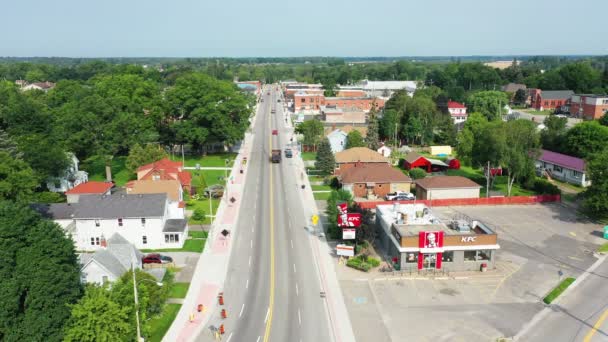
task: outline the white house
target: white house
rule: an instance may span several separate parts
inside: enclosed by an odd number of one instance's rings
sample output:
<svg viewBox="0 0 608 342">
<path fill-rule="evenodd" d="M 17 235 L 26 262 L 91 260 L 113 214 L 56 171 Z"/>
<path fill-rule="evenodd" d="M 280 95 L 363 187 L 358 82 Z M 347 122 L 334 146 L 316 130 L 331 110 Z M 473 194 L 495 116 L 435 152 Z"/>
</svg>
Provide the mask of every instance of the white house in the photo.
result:
<svg viewBox="0 0 608 342">
<path fill-rule="evenodd" d="M 468 117 L 467 111 L 467 107 L 460 103 L 453 101 L 448 101 L 448 111 L 454 123 L 457 124 L 461 123 L 466 121 Z"/>
<path fill-rule="evenodd" d="M 78 169 L 79 165 L 79 161 L 77 157 L 72 153 L 68 153 L 68 157 L 70 161 L 70 164 L 60 177 L 54 177 L 47 179 L 47 187 L 49 191 L 54 192 L 65 192 L 71 189 L 80 184 L 88 181 L 88 173 L 85 171 L 81 171 Z"/>
<path fill-rule="evenodd" d="M 587 176 L 586 169 L 586 162 L 582 159 L 562 154 L 546 150 L 541 150 L 541 154 L 535 163 L 537 174 L 541 176 L 545 176 L 551 179 L 556 179 L 584 187 L 590 186 L 591 182 Z"/>
<path fill-rule="evenodd" d="M 391 148 L 385 145 L 383 145 L 376 151 L 385 157 L 389 158 L 391 156 L 392 150 Z"/>
<path fill-rule="evenodd" d="M 336 129 L 327 135 L 328 140 L 329 140 L 332 152 L 335 153 L 343 151 L 345 149 L 347 142 L 347 133 L 346 133 L 339 129 Z"/>
<path fill-rule="evenodd" d="M 82 282 L 104 284 L 108 282 L 114 282 L 133 267 L 137 269 L 142 269 L 142 260 L 143 254 L 123 237 L 119 234 L 115 233 L 106 241 L 107 247 L 98 250 L 94 253 L 84 253 L 79 255 L 79 260 L 81 264 L 81 278 Z"/>
<path fill-rule="evenodd" d="M 20 88 L 24 91 L 35 90 L 40 90 L 46 92 L 51 89 L 55 87 L 55 83 L 47 81 L 43 82 L 41 82 L 29 84 L 25 84 L 21 83 L 22 87 Z"/>
<path fill-rule="evenodd" d="M 55 221 L 61 225 L 74 241 L 76 249 L 82 251 L 95 251 L 101 249 L 103 241 L 117 232 L 138 249 L 182 248 L 188 233 L 187 221 L 181 213 L 170 209 L 169 200 L 166 194 L 140 194 L 136 195 L 114 194 L 112 195 L 80 195 L 78 203 L 68 204 L 50 204 L 47 212 Z M 54 208 L 58 206 L 60 210 Z"/>
</svg>

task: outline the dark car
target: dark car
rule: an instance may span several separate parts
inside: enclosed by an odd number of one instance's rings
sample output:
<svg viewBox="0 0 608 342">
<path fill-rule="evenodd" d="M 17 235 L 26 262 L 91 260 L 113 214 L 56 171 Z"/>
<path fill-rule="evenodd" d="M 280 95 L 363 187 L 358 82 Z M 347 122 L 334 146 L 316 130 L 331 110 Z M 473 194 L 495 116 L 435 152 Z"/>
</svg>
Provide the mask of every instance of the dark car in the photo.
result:
<svg viewBox="0 0 608 342">
<path fill-rule="evenodd" d="M 224 192 L 224 187 L 221 185 L 217 184 L 208 187 L 204 189 L 203 196 L 208 199 L 211 195 L 212 198 L 219 198 L 223 196 Z"/>
<path fill-rule="evenodd" d="M 145 264 L 164 264 L 171 263 L 174 261 L 171 257 L 159 254 L 150 254 L 145 256 L 141 261 Z"/>
<path fill-rule="evenodd" d="M 277 99 L 277 102 L 281 102 L 281 99 Z"/>
<path fill-rule="evenodd" d="M 402 195 L 400 195 L 393 198 L 394 201 L 408 201 L 415 200 L 415 197 L 408 196 Z"/>
<path fill-rule="evenodd" d="M 293 157 L 293 153 L 291 149 L 290 148 L 286 148 L 288 149 L 285 149 L 285 154 L 286 158 L 291 158 Z"/>
</svg>

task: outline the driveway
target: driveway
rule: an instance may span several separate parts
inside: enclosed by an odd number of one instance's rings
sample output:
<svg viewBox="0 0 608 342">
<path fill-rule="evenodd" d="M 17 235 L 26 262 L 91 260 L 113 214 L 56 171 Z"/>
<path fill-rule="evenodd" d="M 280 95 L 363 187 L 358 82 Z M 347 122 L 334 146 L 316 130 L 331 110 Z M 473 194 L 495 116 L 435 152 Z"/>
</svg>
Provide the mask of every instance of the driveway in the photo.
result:
<svg viewBox="0 0 608 342">
<path fill-rule="evenodd" d="M 512 337 L 544 307 L 540 300 L 559 282 L 558 270 L 563 271 L 564 275 L 577 277 L 597 259 L 593 252 L 603 240 L 598 235 L 601 227 L 593 223 L 579 220 L 571 209 L 558 204 L 545 205 L 433 207 L 434 214 L 445 220 L 463 214 L 483 222 L 497 231 L 501 248 L 497 254 L 497 272 L 474 273 L 465 278 L 447 277 L 432 280 L 422 277 L 394 278 L 357 273 L 341 265 L 336 266 L 357 340 L 398 341 L 491 341 L 501 337 Z"/>
<path fill-rule="evenodd" d="M 191 282 L 195 266 L 200 256 L 200 253 L 188 252 L 163 252 L 162 254 L 172 257 L 174 261 L 175 265 L 179 270 L 175 274 L 174 282 Z"/>
</svg>

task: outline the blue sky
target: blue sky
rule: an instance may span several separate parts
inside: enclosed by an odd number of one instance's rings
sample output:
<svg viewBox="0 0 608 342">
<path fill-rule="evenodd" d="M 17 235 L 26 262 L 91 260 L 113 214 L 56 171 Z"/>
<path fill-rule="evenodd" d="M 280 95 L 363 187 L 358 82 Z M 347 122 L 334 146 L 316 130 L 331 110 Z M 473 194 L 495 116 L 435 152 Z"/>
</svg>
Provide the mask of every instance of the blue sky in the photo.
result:
<svg viewBox="0 0 608 342">
<path fill-rule="evenodd" d="M 245 56 L 407 56 L 446 55 L 577 54 L 608 54 L 608 0 L 415 0 L 257 0 L 222 0 L 218 1 L 200 0 L 21 0 L 15 1 L 5 0 L 0 28 L 0 56 L 132 57 L 141 56 L 174 57 Z"/>
</svg>

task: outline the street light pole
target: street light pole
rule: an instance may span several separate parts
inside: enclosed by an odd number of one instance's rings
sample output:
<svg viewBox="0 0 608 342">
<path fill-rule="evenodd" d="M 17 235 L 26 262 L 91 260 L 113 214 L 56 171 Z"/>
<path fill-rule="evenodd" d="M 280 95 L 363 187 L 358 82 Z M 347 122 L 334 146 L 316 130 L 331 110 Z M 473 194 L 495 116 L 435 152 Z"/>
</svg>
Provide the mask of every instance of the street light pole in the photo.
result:
<svg viewBox="0 0 608 342">
<path fill-rule="evenodd" d="M 135 271 L 135 264 L 133 261 L 132 263 L 133 286 L 134 295 L 135 309 L 136 318 L 137 330 L 137 341 L 139 342 L 143 340 L 141 336 L 140 322 L 139 317 L 139 308 L 138 297 L 136 280 Z"/>
</svg>

